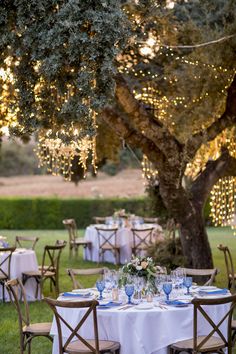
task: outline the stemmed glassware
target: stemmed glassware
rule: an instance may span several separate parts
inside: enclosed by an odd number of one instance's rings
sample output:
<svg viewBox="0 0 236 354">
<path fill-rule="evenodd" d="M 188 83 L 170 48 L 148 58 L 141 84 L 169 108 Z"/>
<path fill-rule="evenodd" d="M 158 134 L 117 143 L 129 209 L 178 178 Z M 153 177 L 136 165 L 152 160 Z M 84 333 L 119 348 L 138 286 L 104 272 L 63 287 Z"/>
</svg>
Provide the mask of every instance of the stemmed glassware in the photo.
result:
<svg viewBox="0 0 236 354">
<path fill-rule="evenodd" d="M 125 292 L 128 297 L 128 304 L 132 304 L 131 299 L 132 296 L 134 292 L 134 285 L 132 284 L 126 284 L 125 287 Z"/>
<path fill-rule="evenodd" d="M 171 281 L 167 281 L 163 283 L 163 290 L 166 295 L 166 300 L 169 301 L 169 296 L 172 290 L 172 283 Z"/>
<path fill-rule="evenodd" d="M 186 295 L 191 295 L 190 290 L 191 285 L 192 287 L 192 277 L 185 277 L 184 280 L 183 284 L 185 284 L 183 285 L 187 288 L 187 292 Z"/>
<path fill-rule="evenodd" d="M 98 299 L 98 300 L 102 300 L 103 298 L 102 294 L 104 289 L 105 289 L 105 282 L 104 280 L 100 280 L 96 282 L 96 285 L 98 292 L 99 290 L 100 296 Z"/>
<path fill-rule="evenodd" d="M 135 276 L 134 279 L 135 290 L 137 295 L 137 299 L 139 302 L 142 301 L 142 291 L 145 287 L 145 281 L 143 277 Z"/>
</svg>

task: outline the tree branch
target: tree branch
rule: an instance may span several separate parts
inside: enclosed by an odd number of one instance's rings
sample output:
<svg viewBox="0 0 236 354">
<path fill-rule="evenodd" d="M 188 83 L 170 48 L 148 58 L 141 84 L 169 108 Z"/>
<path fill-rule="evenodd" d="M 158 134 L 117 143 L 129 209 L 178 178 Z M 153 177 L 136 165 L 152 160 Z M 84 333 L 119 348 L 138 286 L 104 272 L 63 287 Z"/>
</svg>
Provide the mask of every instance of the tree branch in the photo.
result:
<svg viewBox="0 0 236 354">
<path fill-rule="evenodd" d="M 102 111 L 101 117 L 109 126 L 113 131 L 133 147 L 137 147 L 141 148 L 143 152 L 147 155 L 150 161 L 154 163 L 154 164 L 158 169 L 162 167 L 162 160 L 163 154 L 154 143 L 143 135 L 133 127 L 123 118 L 122 118 L 121 114 L 117 112 L 111 108 L 107 107 Z"/>
<path fill-rule="evenodd" d="M 212 140 L 216 138 L 223 130 L 236 124 L 236 74 L 233 80 L 227 91 L 228 91 L 225 110 L 221 117 L 210 126 L 204 131 L 197 133 L 190 138 L 186 144 L 186 155 L 189 160 L 193 158 L 203 142 Z"/>
<path fill-rule="evenodd" d="M 236 176 L 236 159 L 232 157 L 227 149 L 224 149 L 220 157 L 216 160 L 208 162 L 205 169 L 194 182 L 191 189 L 191 193 L 194 199 L 194 201 L 200 208 L 205 203 L 213 186 L 216 184 L 219 179 L 228 176 Z"/>
<path fill-rule="evenodd" d="M 180 160 L 179 157 L 182 150 L 182 146 L 173 135 L 171 135 L 167 128 L 166 128 L 152 115 L 146 110 L 142 104 L 135 99 L 122 75 L 118 75 L 116 78 L 116 97 L 118 102 L 130 120 L 136 131 L 141 132 L 143 136 L 152 141 L 157 147 L 165 155 L 168 160 L 170 164 L 174 165 Z"/>
</svg>

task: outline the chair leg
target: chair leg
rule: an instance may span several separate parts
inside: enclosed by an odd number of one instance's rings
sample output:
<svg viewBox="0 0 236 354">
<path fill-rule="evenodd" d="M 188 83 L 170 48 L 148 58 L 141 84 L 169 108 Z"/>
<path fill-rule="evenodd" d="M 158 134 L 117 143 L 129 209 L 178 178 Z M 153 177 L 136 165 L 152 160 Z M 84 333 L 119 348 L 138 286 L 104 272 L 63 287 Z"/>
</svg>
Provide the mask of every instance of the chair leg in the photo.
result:
<svg viewBox="0 0 236 354">
<path fill-rule="evenodd" d="M 6 284 L 2 283 L 2 298 L 4 304 L 5 302 L 5 285 Z"/>
</svg>

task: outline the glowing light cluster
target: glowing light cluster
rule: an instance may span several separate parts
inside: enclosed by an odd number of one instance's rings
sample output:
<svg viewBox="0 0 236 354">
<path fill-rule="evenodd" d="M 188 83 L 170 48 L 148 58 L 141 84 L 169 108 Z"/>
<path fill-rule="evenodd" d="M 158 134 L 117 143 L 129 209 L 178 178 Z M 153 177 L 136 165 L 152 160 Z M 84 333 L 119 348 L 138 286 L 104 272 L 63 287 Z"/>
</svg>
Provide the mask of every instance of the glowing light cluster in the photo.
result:
<svg viewBox="0 0 236 354">
<path fill-rule="evenodd" d="M 211 207 L 211 211 L 210 215 L 212 219 L 215 226 L 231 226 L 235 230 L 234 233 L 236 236 L 236 177 L 227 177 L 221 178 L 213 188 L 211 192 L 211 198 L 210 203 Z M 235 128 L 230 131 L 224 133 L 219 142 L 219 147 L 226 146 L 233 157 L 236 158 Z"/>
<path fill-rule="evenodd" d="M 152 183 L 157 181 L 158 172 L 153 165 L 149 160 L 146 155 L 143 155 L 143 159 L 141 164 L 142 166 L 142 177 L 146 180 L 147 184 Z"/>
<path fill-rule="evenodd" d="M 38 146 L 36 151 L 39 161 L 39 167 L 46 167 L 47 171 L 53 175 L 63 175 L 65 180 L 71 180 L 73 172 L 72 169 L 72 163 L 74 158 L 78 156 L 79 160 L 78 162 L 82 167 L 84 171 L 84 178 L 87 170 L 87 159 L 91 156 L 93 169 L 96 173 L 96 138 L 94 137 L 87 136 L 80 138 L 78 129 L 74 129 L 72 124 L 68 130 L 62 129 L 55 132 L 51 129 L 46 132 L 40 132 Z"/>
</svg>

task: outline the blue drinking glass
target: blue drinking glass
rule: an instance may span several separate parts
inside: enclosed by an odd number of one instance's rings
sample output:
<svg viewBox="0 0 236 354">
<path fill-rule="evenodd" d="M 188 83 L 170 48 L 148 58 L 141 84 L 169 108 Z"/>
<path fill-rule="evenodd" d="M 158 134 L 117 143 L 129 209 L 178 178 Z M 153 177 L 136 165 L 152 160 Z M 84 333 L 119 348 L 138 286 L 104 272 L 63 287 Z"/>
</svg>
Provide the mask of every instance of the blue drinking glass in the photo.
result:
<svg viewBox="0 0 236 354">
<path fill-rule="evenodd" d="M 190 288 L 192 285 L 192 277 L 185 277 L 184 280 L 183 284 L 185 284 L 183 285 L 187 288 L 187 292 L 186 295 L 190 295 Z"/>
<path fill-rule="evenodd" d="M 97 289 L 100 293 L 100 298 L 99 296 L 98 300 L 102 300 L 103 298 L 102 294 L 104 289 L 105 289 L 105 281 L 101 280 L 102 281 L 97 281 L 96 284 Z"/>
<path fill-rule="evenodd" d="M 128 297 L 128 304 L 132 304 L 131 299 L 132 294 L 133 296 L 134 290 L 134 285 L 132 284 L 126 284 L 125 287 L 125 292 Z"/>
<path fill-rule="evenodd" d="M 166 295 L 166 300 L 169 301 L 169 296 L 172 290 L 172 283 L 170 282 L 164 282 L 163 285 L 163 290 Z"/>
</svg>

